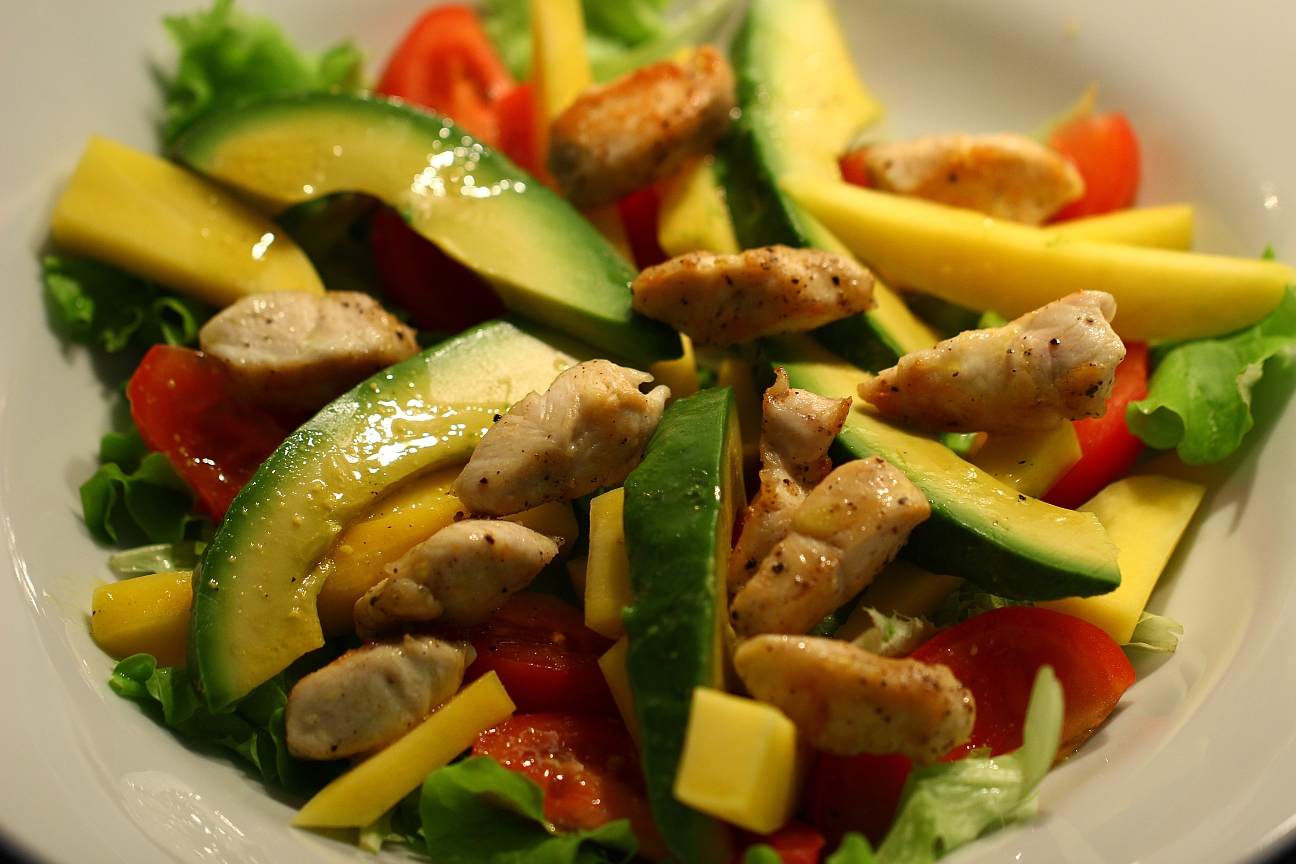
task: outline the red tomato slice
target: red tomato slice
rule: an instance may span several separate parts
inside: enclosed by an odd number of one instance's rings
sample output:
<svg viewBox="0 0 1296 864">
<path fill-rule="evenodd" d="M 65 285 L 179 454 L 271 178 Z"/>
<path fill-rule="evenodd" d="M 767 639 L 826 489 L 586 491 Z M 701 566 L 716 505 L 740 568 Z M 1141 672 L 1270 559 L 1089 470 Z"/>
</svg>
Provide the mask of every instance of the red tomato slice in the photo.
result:
<svg viewBox="0 0 1296 864">
<path fill-rule="evenodd" d="M 1051 665 L 1064 691 L 1065 710 L 1060 754 L 1077 748 L 1110 713 L 1121 696 L 1135 680 L 1135 672 L 1121 648 L 1100 628 L 1073 616 L 1036 607 L 1014 606 L 983 613 L 934 637 L 911 655 L 915 660 L 946 665 L 973 694 L 976 701 L 976 719 L 970 742 L 945 758 L 958 758 L 976 747 L 990 747 L 994 756 L 1020 747 L 1025 714 L 1036 672 L 1043 665 Z"/>
<path fill-rule="evenodd" d="M 664 262 L 668 259 L 659 244 L 657 234 L 660 205 L 660 195 L 655 187 L 650 186 L 630 194 L 620 201 L 617 206 L 625 228 L 628 240 L 634 255 L 636 265 L 641 269 Z"/>
<path fill-rule="evenodd" d="M 377 87 L 379 93 L 397 97 L 448 116 L 487 145 L 498 146 L 500 138 L 500 127 L 493 104 L 513 88 L 514 83 L 495 51 L 473 8 L 466 5 L 445 5 L 430 9 L 413 27 L 391 57 Z"/>
<path fill-rule="evenodd" d="M 890 827 L 912 764 L 911 760 L 900 754 L 876 755 L 865 753 L 850 757 L 819 753 L 811 777 L 808 808 L 810 822 L 826 839 L 829 848 L 836 849 L 847 832 L 855 831 L 864 834 L 875 849 L 881 843 Z"/>
<path fill-rule="evenodd" d="M 839 159 L 839 166 L 844 180 L 849 183 L 866 188 L 870 187 L 869 175 L 865 166 L 865 150 L 861 149 L 847 153 Z"/>
<path fill-rule="evenodd" d="M 495 671 L 521 714 L 540 712 L 576 712 L 598 714 L 616 718 L 620 715 L 598 663 L 598 657 L 611 646 L 612 641 L 584 627 L 582 611 L 550 595 L 523 592 L 513 596 L 506 605 L 481 627 L 445 634 L 451 638 L 466 639 L 474 646 L 478 656 L 465 673 L 465 681 L 473 680 L 489 671 Z"/>
<path fill-rule="evenodd" d="M 527 776 L 545 791 L 544 816 L 561 831 L 592 830 L 620 818 L 628 818 L 641 844 L 641 853 L 654 860 L 667 854 L 652 817 L 636 747 L 620 719 L 577 713 L 537 713 L 515 716 L 479 735 L 471 754 L 492 756 L 503 767 Z"/>
<path fill-rule="evenodd" d="M 496 104 L 496 109 L 500 130 L 499 148 L 514 162 L 528 172 L 548 185 L 548 173 L 543 161 L 543 144 L 540 139 L 534 87 L 529 81 L 518 86 L 500 98 Z"/>
<path fill-rule="evenodd" d="M 772 834 L 766 835 L 759 835 L 739 829 L 735 829 L 735 847 L 739 849 L 734 862 L 741 862 L 748 847 L 758 844 L 767 844 L 777 852 L 784 864 L 818 864 L 820 855 L 825 845 L 825 838 L 819 831 L 803 822 L 794 820 Z"/>
<path fill-rule="evenodd" d="M 1105 213 L 1129 207 L 1133 203 L 1140 181 L 1140 150 L 1136 134 L 1123 114 L 1113 113 L 1078 118 L 1060 126 L 1050 135 L 1049 144 L 1077 167 L 1085 182 L 1086 190 L 1082 198 L 1068 205 L 1055 215 L 1054 222 Z"/>
<path fill-rule="evenodd" d="M 373 215 L 370 228 L 370 243 L 379 277 L 384 291 L 393 302 L 410 312 L 420 329 L 456 333 L 466 328 L 504 314 L 506 310 L 501 300 L 473 271 L 451 258 L 408 226 L 400 215 L 388 208 L 382 208 Z"/>
<path fill-rule="evenodd" d="M 1112 394 L 1103 417 L 1076 421 L 1074 426 L 1082 451 L 1082 459 L 1069 470 L 1043 498 L 1046 502 L 1071 509 L 1081 506 L 1110 483 L 1122 476 L 1131 468 L 1144 448 L 1144 442 L 1128 430 L 1125 418 L 1127 405 L 1146 398 L 1148 390 L 1148 346 L 1144 343 L 1128 343 L 1126 357 L 1117 368 Z"/>
<path fill-rule="evenodd" d="M 228 394 L 228 372 L 218 360 L 191 349 L 160 344 L 151 347 L 132 376 L 126 390 L 133 419 L 147 448 L 165 454 L 193 491 L 199 509 L 219 524 L 234 497 L 289 433 L 270 416 L 233 400 Z"/>
</svg>

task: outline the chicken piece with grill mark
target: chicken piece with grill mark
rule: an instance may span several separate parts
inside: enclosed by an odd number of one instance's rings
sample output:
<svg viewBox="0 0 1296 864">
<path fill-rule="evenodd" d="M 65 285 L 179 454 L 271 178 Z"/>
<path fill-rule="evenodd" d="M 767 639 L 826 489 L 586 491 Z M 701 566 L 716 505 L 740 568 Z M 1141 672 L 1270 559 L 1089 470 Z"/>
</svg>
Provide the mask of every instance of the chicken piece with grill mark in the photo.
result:
<svg viewBox="0 0 1296 864">
<path fill-rule="evenodd" d="M 264 410 L 311 414 L 367 377 L 418 352 L 415 331 L 387 313 L 375 299 L 359 292 L 328 292 L 324 294 L 289 291 L 247 296 L 213 316 L 199 332 L 201 350 L 219 359 L 230 371 L 236 397 Z"/>
<path fill-rule="evenodd" d="M 762 419 L 760 490 L 748 508 L 740 537 L 730 562 L 728 584 L 731 597 L 744 587 L 772 548 L 787 535 L 793 513 L 809 492 L 833 470 L 827 451 L 841 428 L 849 411 L 852 398 L 832 399 L 790 387 L 786 371 L 780 367 L 776 372 L 776 382 L 763 394 Z"/>
<path fill-rule="evenodd" d="M 640 461 L 659 421 L 670 389 L 660 385 L 644 395 L 638 385 L 652 381 L 653 376 L 603 360 L 590 360 L 562 372 L 544 394 L 533 392 L 511 407 L 483 437 L 454 486 L 454 493 L 472 513 L 503 517 L 551 502 L 571 500 L 606 486 L 619 485 Z"/>
<path fill-rule="evenodd" d="M 864 163 L 873 187 L 978 211 L 991 216 L 1039 226 L 1066 205 L 1084 196 L 1085 182 L 1076 167 L 1058 152 L 1018 134 L 997 134 L 978 136 L 947 134 L 870 147 L 865 152 Z"/>
<path fill-rule="evenodd" d="M 399 640 L 366 644 L 349 652 L 298 681 L 288 696 L 285 714 L 287 744 L 292 755 L 301 759 L 328 760 L 372 753 L 397 740 L 457 693 L 466 669 L 476 657 L 473 647 L 466 643 L 450 643 L 432 637 L 408 635 Z"/>
<path fill-rule="evenodd" d="M 906 354 L 897 364 L 858 386 L 859 395 L 883 413 L 928 428 L 945 431 L 1015 434 L 1048 430 L 1065 421 L 1103 416 L 1114 381 L 1115 370 L 1125 355 L 1125 346 L 1108 324 L 1117 309 L 1114 298 L 1105 292 L 1080 290 L 998 328 L 967 331 L 926 350 Z"/>
<path fill-rule="evenodd" d="M 730 609 L 730 621 L 739 637 L 763 633 L 804 633 L 865 588 L 903 546 L 913 528 L 929 517 L 930 507 L 924 494 L 901 472 L 879 456 L 850 461 L 834 469 L 793 512 L 787 535 L 765 556 L 755 574 L 735 596 Z"/>
<path fill-rule="evenodd" d="M 844 640 L 808 636 L 762 635 L 742 642 L 734 652 L 734 667 L 753 698 L 778 707 L 795 723 L 802 736 L 816 749 L 839 755 L 902 753 L 919 765 L 932 764 L 951 749 L 969 740 L 976 717 L 974 698 L 947 667 L 913 660 L 881 657 Z"/>
<path fill-rule="evenodd" d="M 763 336 L 808 331 L 873 307 L 873 275 L 852 258 L 823 250 L 768 246 L 733 254 L 718 254 L 702 251 L 688 253 L 642 271 L 632 284 L 633 306 L 636 312 L 668 324 L 691 337 L 697 344 L 725 346 L 746 343 Z"/>
</svg>

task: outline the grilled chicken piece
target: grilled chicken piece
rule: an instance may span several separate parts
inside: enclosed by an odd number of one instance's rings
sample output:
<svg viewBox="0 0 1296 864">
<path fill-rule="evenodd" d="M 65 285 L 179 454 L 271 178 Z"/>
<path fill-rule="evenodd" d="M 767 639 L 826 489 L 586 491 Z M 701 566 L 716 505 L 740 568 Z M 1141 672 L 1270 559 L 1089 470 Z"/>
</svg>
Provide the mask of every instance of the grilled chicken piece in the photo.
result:
<svg viewBox="0 0 1296 864">
<path fill-rule="evenodd" d="M 1085 182 L 1073 164 L 1055 151 L 1018 134 L 975 135 L 949 134 L 872 147 L 865 151 L 865 166 L 873 187 L 979 211 L 991 216 L 1036 225 L 1042 224 L 1064 206 L 1084 196 Z"/>
<path fill-rule="evenodd" d="M 907 541 L 910 531 L 930 516 L 930 507 L 923 493 L 900 471 L 878 456 L 848 462 L 834 469 L 794 511 L 788 533 L 761 562 L 757 571 L 734 598 L 729 614 L 734 628 L 740 637 L 763 633 L 804 633 L 867 586 Z"/>
<path fill-rule="evenodd" d="M 734 74 L 725 58 L 713 47 L 706 44 L 683 62 L 664 61 L 647 66 L 603 86 L 589 89 L 553 121 L 547 165 L 569 199 L 578 207 L 591 208 L 613 203 L 636 190 L 678 174 L 688 158 L 706 153 L 728 127 L 735 104 Z"/>
<path fill-rule="evenodd" d="M 806 636 L 762 635 L 739 644 L 733 657 L 736 671 L 754 698 L 776 706 L 794 721 L 800 733 L 814 748 L 839 755 L 901 753 L 920 765 L 930 764 L 969 738 L 976 718 L 973 694 L 960 683 L 946 666 L 925 664 L 912 659 L 883 658 L 843 640 Z"/>
<path fill-rule="evenodd" d="M 885 413 L 928 428 L 947 431 L 1011 434 L 1048 430 L 1064 421 L 1104 415 L 1116 368 L 1125 355 L 1125 347 L 1108 323 L 1117 310 L 1113 296 L 1101 291 L 1081 291 L 1055 301 L 1002 327 L 964 332 L 929 349 L 905 355 L 899 363 L 859 386 L 859 395 Z"/>
<path fill-rule="evenodd" d="M 232 374 L 236 397 L 250 404 L 271 411 L 312 413 L 369 376 L 418 352 L 414 330 L 388 314 L 374 298 L 358 292 L 330 292 L 323 294 L 284 291 L 248 296 L 223 310 L 206 323 L 199 333 L 201 350 L 220 359 Z"/>
<path fill-rule="evenodd" d="M 703 251 L 689 253 L 644 270 L 632 283 L 633 307 L 638 313 L 667 323 L 690 336 L 696 343 L 724 346 L 745 343 L 762 336 L 807 331 L 873 307 L 873 276 L 852 258 L 820 250 L 770 246 L 733 254 L 715 254 Z"/>
<path fill-rule="evenodd" d="M 383 569 L 388 575 L 356 602 L 353 615 L 359 637 L 369 639 L 392 633 L 403 623 L 425 622 L 438 619 L 448 627 L 466 627 L 481 623 L 506 603 L 510 595 L 525 588 L 557 554 L 560 546 L 554 539 L 512 521 L 466 520 L 449 525 Z"/>
<path fill-rule="evenodd" d="M 304 759 L 327 760 L 372 753 L 397 740 L 452 697 L 459 688 L 466 668 L 476 657 L 473 647 L 466 643 L 451 643 L 430 637 L 407 636 L 400 640 L 368 644 L 349 652 L 297 682 L 288 697 L 285 715 L 287 744 L 292 755 Z"/>
<path fill-rule="evenodd" d="M 561 373 L 544 395 L 533 392 L 517 403 L 485 434 L 454 486 L 454 494 L 474 513 L 502 517 L 548 503 L 573 499 L 605 486 L 619 485 L 640 461 L 660 419 L 670 390 L 663 385 L 641 394 L 639 385 L 653 380 L 650 375 L 603 360 L 589 360 Z"/>
<path fill-rule="evenodd" d="M 730 561 L 728 584 L 731 597 L 745 586 L 767 554 L 787 535 L 793 513 L 813 487 L 826 477 L 833 467 L 826 452 L 843 425 L 851 404 L 850 397 L 840 400 L 821 397 L 804 390 L 790 388 L 786 371 L 780 368 L 776 371 L 776 382 L 764 394 L 762 420 L 760 490 L 748 508 L 741 535 Z"/>
</svg>

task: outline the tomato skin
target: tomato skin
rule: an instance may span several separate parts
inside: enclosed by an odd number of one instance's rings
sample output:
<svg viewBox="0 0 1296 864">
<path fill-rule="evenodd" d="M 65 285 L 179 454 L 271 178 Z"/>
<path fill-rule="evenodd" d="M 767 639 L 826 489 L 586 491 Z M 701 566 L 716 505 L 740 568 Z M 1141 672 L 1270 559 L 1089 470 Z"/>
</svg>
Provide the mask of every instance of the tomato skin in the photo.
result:
<svg viewBox="0 0 1296 864">
<path fill-rule="evenodd" d="M 739 850 L 734 862 L 741 862 L 748 847 L 758 844 L 766 844 L 772 847 L 782 860 L 783 864 L 818 864 L 820 855 L 826 843 L 824 836 L 817 830 L 804 822 L 793 820 L 772 834 L 766 835 L 759 835 L 739 829 L 735 829 L 735 847 Z"/>
<path fill-rule="evenodd" d="M 1070 615 L 1037 607 L 1011 606 L 981 614 L 935 636 L 911 655 L 916 661 L 945 664 L 974 695 L 977 711 L 970 742 L 947 755 L 946 760 L 959 758 L 977 747 L 990 747 L 994 756 L 1020 748 L 1024 718 L 1037 669 L 1045 664 L 1052 667 L 1063 689 L 1065 706 L 1060 752 L 1065 754 L 1080 744 L 1110 713 L 1125 690 L 1135 682 L 1135 671 L 1122 650 L 1101 628 Z"/>
<path fill-rule="evenodd" d="M 537 116 L 539 109 L 535 96 L 534 84 L 525 81 L 496 101 L 496 109 L 500 130 L 499 148 L 516 164 L 548 185 L 549 176 L 543 161 L 543 143 L 540 139 Z"/>
<path fill-rule="evenodd" d="M 627 237 L 635 258 L 635 264 L 641 269 L 665 262 L 667 257 L 659 245 L 657 232 L 660 207 L 660 195 L 655 187 L 649 186 L 632 193 L 621 200 L 617 206 L 624 225 Z"/>
<path fill-rule="evenodd" d="M 810 780 L 808 809 L 810 822 L 826 839 L 829 848 L 836 849 L 846 833 L 852 831 L 863 833 L 875 849 L 882 842 L 892 823 L 907 778 L 912 768 L 912 760 L 898 753 L 881 755 L 863 753 L 850 757 L 819 753 Z"/>
<path fill-rule="evenodd" d="M 560 831 L 592 830 L 617 819 L 627 818 L 640 841 L 642 853 L 653 858 L 661 857 L 666 851 L 652 818 L 636 747 L 620 719 L 577 713 L 534 713 L 516 715 L 479 735 L 471 754 L 491 756 L 505 768 L 527 776 L 545 791 L 544 816 Z"/>
<path fill-rule="evenodd" d="M 1071 509 L 1079 508 L 1111 482 L 1123 476 L 1133 465 L 1144 449 L 1144 442 L 1128 430 L 1125 417 L 1127 405 L 1146 398 L 1148 390 L 1149 349 L 1147 343 L 1127 343 L 1125 358 L 1117 368 L 1112 392 L 1104 416 L 1076 421 L 1074 426 L 1082 451 L 1082 459 L 1067 472 L 1042 499 L 1048 503 Z"/>
<path fill-rule="evenodd" d="M 868 189 L 871 185 L 865 162 L 865 149 L 860 149 L 847 153 L 839 159 L 839 165 L 844 181 Z"/>
<path fill-rule="evenodd" d="M 1073 163 L 1085 181 L 1086 191 L 1080 199 L 1066 206 L 1054 216 L 1053 222 L 1106 213 L 1129 207 L 1133 202 L 1139 187 L 1141 158 L 1138 140 L 1126 117 L 1120 113 L 1082 117 L 1065 123 L 1053 131 L 1049 139 L 1049 145 Z"/>
<path fill-rule="evenodd" d="M 513 88 L 514 83 L 486 34 L 472 6 L 453 4 L 433 8 L 423 15 L 406 36 L 390 59 L 377 87 L 377 93 L 397 97 L 450 117 L 485 144 L 499 146 L 500 126 L 493 104 Z"/>
<path fill-rule="evenodd" d="M 396 304 L 410 312 L 420 329 L 457 333 L 471 326 L 505 314 L 506 310 L 501 300 L 480 277 L 409 227 L 401 216 L 385 206 L 374 213 L 370 226 L 370 243 L 383 292 Z"/>
<path fill-rule="evenodd" d="M 268 415 L 234 400 L 229 394 L 229 374 L 219 360 L 191 349 L 160 344 L 149 349 L 128 383 L 126 393 L 130 402 L 132 418 L 147 448 L 165 454 L 193 491 L 199 509 L 219 524 L 234 497 L 289 433 Z"/>
</svg>

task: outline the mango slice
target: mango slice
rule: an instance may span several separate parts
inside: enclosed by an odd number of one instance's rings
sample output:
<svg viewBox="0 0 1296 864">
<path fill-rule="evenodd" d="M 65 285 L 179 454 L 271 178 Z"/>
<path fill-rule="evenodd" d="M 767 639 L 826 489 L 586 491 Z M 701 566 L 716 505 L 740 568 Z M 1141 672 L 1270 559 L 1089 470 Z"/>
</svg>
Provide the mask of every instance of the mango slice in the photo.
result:
<svg viewBox="0 0 1296 864">
<path fill-rule="evenodd" d="M 654 377 L 655 383 L 667 385 L 671 389 L 670 401 L 690 396 L 699 391 L 696 357 L 692 341 L 686 334 L 680 334 L 683 352 L 679 359 L 657 362 L 648 366 L 646 371 Z"/>
<path fill-rule="evenodd" d="M 709 158 L 695 162 L 665 186 L 662 195 L 657 232 L 659 245 L 669 258 L 695 251 L 705 251 L 721 254 L 737 254 L 740 250 L 728 208 Z"/>
<path fill-rule="evenodd" d="M 991 435 L 969 460 L 986 472 L 1020 493 L 1036 498 L 1043 497 L 1082 457 L 1080 444 L 1072 423 L 1064 421 L 1053 430 L 1019 435 Z"/>
<path fill-rule="evenodd" d="M 1192 204 L 1178 204 L 1153 207 L 1135 208 L 1053 224 L 1042 228 L 1046 233 L 1073 239 L 1188 251 L 1193 244 L 1195 218 Z"/>
<path fill-rule="evenodd" d="M 96 644 L 112 657 L 119 660 L 137 653 L 148 653 L 155 657 L 159 667 L 182 666 L 186 665 L 186 645 L 192 598 L 191 572 L 187 570 L 146 575 L 100 586 L 95 589 L 92 600 L 91 632 Z"/>
<path fill-rule="evenodd" d="M 612 693 L 615 702 L 629 733 L 637 745 L 640 740 L 640 733 L 633 695 L 626 666 L 629 641 L 628 637 L 624 636 L 599 658 L 599 666 Z"/>
<path fill-rule="evenodd" d="M 625 633 L 621 610 L 633 603 L 634 596 L 626 547 L 623 517 L 625 488 L 617 488 L 595 498 L 590 502 L 590 524 L 589 553 L 585 579 L 585 622 L 587 627 L 609 638 L 620 639 Z"/>
</svg>

